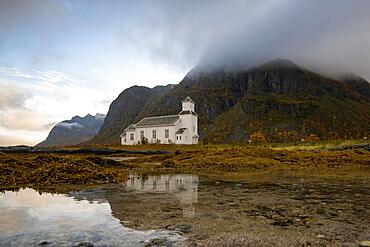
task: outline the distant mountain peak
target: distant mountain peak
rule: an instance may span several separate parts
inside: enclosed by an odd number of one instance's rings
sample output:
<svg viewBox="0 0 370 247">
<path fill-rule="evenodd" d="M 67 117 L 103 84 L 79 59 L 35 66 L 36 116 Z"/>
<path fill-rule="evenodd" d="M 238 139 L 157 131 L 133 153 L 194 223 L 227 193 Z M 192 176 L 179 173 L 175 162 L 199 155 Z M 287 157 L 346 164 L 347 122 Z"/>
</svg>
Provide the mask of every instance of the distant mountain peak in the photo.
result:
<svg viewBox="0 0 370 247">
<path fill-rule="evenodd" d="M 80 143 L 91 139 L 97 134 L 103 123 L 105 115 L 97 113 L 95 116 L 88 114 L 84 117 L 81 117 L 77 115 L 73 117 L 69 120 L 65 120 L 56 124 L 52 129 L 49 134 L 46 140 L 36 145 L 37 146 L 65 146 L 76 145 Z"/>
</svg>

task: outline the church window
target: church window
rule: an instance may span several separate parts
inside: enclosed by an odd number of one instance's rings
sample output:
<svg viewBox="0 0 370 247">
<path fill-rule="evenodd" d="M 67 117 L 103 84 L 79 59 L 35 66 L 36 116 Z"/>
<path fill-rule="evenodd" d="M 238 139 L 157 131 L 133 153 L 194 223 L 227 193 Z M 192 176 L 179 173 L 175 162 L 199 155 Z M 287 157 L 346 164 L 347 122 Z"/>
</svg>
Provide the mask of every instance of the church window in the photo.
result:
<svg viewBox="0 0 370 247">
<path fill-rule="evenodd" d="M 165 138 L 169 138 L 169 129 L 165 129 Z"/>
</svg>

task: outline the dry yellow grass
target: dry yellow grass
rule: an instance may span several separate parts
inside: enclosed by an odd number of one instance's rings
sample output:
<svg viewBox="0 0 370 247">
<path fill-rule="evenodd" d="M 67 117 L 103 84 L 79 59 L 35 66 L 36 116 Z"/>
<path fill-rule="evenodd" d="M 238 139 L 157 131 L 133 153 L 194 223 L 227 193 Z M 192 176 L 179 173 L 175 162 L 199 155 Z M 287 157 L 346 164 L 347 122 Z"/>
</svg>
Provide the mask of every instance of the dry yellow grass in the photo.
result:
<svg viewBox="0 0 370 247">
<path fill-rule="evenodd" d="M 199 148 L 185 149 L 165 155 L 142 156 L 132 161 L 134 169 L 141 171 L 146 170 L 150 172 L 161 172 L 165 170 L 172 170 L 180 172 L 188 171 L 207 172 L 226 172 L 230 171 L 235 172 L 241 171 L 248 172 L 256 170 L 271 169 L 300 169 L 304 168 L 323 169 L 366 169 L 370 168 L 370 152 L 362 149 L 357 150 L 335 151 L 330 151 L 319 149 L 303 149 L 283 148 L 256 146 L 240 146 L 219 145 L 215 146 L 207 146 L 207 148 Z"/>
</svg>

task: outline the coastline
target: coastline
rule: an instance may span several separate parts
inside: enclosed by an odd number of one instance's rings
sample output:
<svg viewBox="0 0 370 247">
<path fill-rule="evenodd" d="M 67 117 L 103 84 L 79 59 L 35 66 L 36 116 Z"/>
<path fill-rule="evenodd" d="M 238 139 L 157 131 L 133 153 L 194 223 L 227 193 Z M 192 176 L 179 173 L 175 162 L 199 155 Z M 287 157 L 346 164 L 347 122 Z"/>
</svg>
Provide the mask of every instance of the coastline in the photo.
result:
<svg viewBox="0 0 370 247">
<path fill-rule="evenodd" d="M 174 146 L 159 145 L 153 146 L 134 146 L 124 149 L 115 147 L 85 148 L 74 148 L 52 149 L 28 152 L 0 152 L 0 183 L 2 188 L 42 187 L 47 188 L 93 185 L 126 182 L 129 173 L 153 174 L 164 173 L 188 173 L 214 175 L 221 175 L 226 173 L 243 174 L 261 174 L 273 171 L 300 171 L 304 173 L 318 173 L 324 175 L 342 171 L 361 172 L 370 172 L 370 152 L 367 148 L 370 144 L 365 143 L 361 145 L 356 144 L 356 148 L 320 149 L 298 149 L 282 147 L 254 146 L 220 145 Z"/>
</svg>

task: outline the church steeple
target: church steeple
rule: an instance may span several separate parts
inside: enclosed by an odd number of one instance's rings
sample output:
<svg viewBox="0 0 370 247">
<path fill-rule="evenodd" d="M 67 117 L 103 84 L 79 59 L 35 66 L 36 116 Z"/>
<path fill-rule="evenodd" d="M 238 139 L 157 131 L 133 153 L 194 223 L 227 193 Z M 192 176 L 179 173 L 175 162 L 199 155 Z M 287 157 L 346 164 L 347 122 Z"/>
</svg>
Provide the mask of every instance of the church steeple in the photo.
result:
<svg viewBox="0 0 370 247">
<path fill-rule="evenodd" d="M 188 96 L 183 100 L 182 101 L 182 111 L 187 111 L 194 112 L 195 110 L 194 111 L 195 102 Z"/>
</svg>

